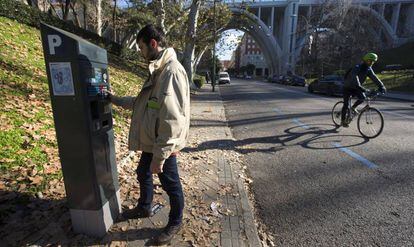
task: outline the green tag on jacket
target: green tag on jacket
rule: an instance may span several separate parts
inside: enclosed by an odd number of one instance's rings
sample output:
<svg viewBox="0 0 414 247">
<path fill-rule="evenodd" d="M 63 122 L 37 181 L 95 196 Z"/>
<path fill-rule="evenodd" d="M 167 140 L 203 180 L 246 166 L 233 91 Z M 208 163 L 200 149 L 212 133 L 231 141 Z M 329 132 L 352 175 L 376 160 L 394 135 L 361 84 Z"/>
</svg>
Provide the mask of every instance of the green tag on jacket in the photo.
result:
<svg viewBox="0 0 414 247">
<path fill-rule="evenodd" d="M 158 109 L 156 110 L 160 109 L 160 104 L 157 102 L 153 100 L 149 100 L 147 104 L 147 107 L 153 109 Z"/>
</svg>

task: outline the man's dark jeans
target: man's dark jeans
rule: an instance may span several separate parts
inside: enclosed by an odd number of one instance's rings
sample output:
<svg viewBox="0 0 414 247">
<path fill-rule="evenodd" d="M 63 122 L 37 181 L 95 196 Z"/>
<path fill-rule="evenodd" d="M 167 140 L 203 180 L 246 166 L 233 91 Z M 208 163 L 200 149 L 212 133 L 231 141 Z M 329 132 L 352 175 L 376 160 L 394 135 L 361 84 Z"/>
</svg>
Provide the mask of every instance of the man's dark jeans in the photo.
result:
<svg viewBox="0 0 414 247">
<path fill-rule="evenodd" d="M 352 95 L 353 96 L 357 97 L 359 99 L 353 104 L 352 108 L 354 108 L 354 109 L 364 101 L 366 97 L 364 93 L 360 90 L 351 88 L 344 88 L 343 91 L 343 97 L 344 103 L 341 114 L 341 121 L 344 122 L 346 114 L 347 108 L 348 110 L 350 106 L 349 106 Z"/>
<path fill-rule="evenodd" d="M 165 162 L 162 173 L 158 174 L 163 189 L 168 194 L 170 202 L 169 225 L 177 225 L 182 222 L 184 203 L 184 197 L 178 172 L 176 156 L 171 155 Z M 151 209 L 151 205 L 153 198 L 153 181 L 152 174 L 150 170 L 150 166 L 152 158 L 152 153 L 143 152 L 137 169 L 137 174 L 140 187 L 140 196 L 138 203 L 142 208 Z"/>
</svg>

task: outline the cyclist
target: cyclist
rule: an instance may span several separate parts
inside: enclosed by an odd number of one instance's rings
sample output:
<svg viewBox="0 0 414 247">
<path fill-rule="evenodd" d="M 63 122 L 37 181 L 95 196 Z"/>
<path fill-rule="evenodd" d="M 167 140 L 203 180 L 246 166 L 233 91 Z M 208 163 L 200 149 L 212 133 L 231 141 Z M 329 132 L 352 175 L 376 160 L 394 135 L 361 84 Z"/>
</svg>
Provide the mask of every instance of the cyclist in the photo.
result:
<svg viewBox="0 0 414 247">
<path fill-rule="evenodd" d="M 343 94 L 344 104 L 342 109 L 341 120 L 341 125 L 344 127 L 349 127 L 347 122 L 345 120 L 347 108 L 348 110 L 351 97 L 354 96 L 359 99 L 353 104 L 351 110 L 353 114 L 357 114 L 359 112 L 355 109 L 359 105 L 364 101 L 366 97 L 365 92 L 370 91 L 362 86 L 366 79 L 368 77 L 377 84 L 378 88 L 381 93 L 385 93 L 386 89 L 381 81 L 375 74 L 371 66 L 378 60 L 378 55 L 374 53 L 368 53 L 362 58 L 363 62 L 355 66 L 346 73 L 344 79 L 344 83 Z"/>
</svg>

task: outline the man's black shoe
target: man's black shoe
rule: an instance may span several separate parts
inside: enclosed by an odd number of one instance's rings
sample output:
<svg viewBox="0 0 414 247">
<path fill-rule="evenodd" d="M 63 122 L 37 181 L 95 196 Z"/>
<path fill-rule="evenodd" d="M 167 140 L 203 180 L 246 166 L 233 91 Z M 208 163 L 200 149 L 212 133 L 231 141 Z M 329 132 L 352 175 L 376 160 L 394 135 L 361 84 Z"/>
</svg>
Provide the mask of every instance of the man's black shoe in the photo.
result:
<svg viewBox="0 0 414 247">
<path fill-rule="evenodd" d="M 128 210 L 123 211 L 122 216 L 124 219 L 141 218 L 147 218 L 153 216 L 152 210 L 150 209 L 146 209 L 138 205 L 135 208 Z"/>
<path fill-rule="evenodd" d="M 182 224 L 177 225 L 173 226 L 168 225 L 165 227 L 161 233 L 161 234 L 154 238 L 154 240 L 153 244 L 157 246 L 165 245 L 170 243 L 174 236 L 181 230 L 182 226 Z"/>
</svg>

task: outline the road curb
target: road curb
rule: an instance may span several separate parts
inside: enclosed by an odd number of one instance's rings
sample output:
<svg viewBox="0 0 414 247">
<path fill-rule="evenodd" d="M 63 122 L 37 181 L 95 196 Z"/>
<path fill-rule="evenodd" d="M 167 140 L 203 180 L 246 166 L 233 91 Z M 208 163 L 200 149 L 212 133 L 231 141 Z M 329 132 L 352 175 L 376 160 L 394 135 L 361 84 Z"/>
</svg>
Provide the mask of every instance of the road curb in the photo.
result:
<svg viewBox="0 0 414 247">
<path fill-rule="evenodd" d="M 413 95 L 413 99 L 399 97 L 397 96 L 392 96 L 386 94 L 380 97 L 385 98 L 392 99 L 408 102 L 414 102 L 414 97 Z"/>
<path fill-rule="evenodd" d="M 240 167 L 236 167 L 232 169 L 231 168 L 232 172 L 233 182 L 237 187 L 240 196 L 240 200 L 242 213 L 240 216 L 242 217 L 244 225 L 244 231 L 247 238 L 247 245 L 253 247 L 262 246 L 258 233 L 256 223 L 255 225 L 253 206 L 252 206 L 248 197 L 248 193 L 244 185 L 244 181 L 237 176 L 237 171 L 241 171 Z M 226 116 L 224 116 L 226 121 L 225 131 L 228 139 L 234 140 L 232 133 L 228 125 L 228 120 Z M 224 111 L 225 110 L 220 91 L 220 87 L 217 87 L 218 94 L 220 101 L 220 105 Z"/>
<path fill-rule="evenodd" d="M 244 182 L 240 179 L 238 179 L 237 183 L 239 192 L 240 194 L 241 204 L 243 212 L 243 220 L 245 225 L 244 230 L 245 228 L 245 233 L 248 240 L 248 245 L 253 247 L 260 246 L 261 246 L 261 242 L 258 233 L 256 225 L 254 220 L 254 216 L 252 208 L 245 189 Z"/>
</svg>

